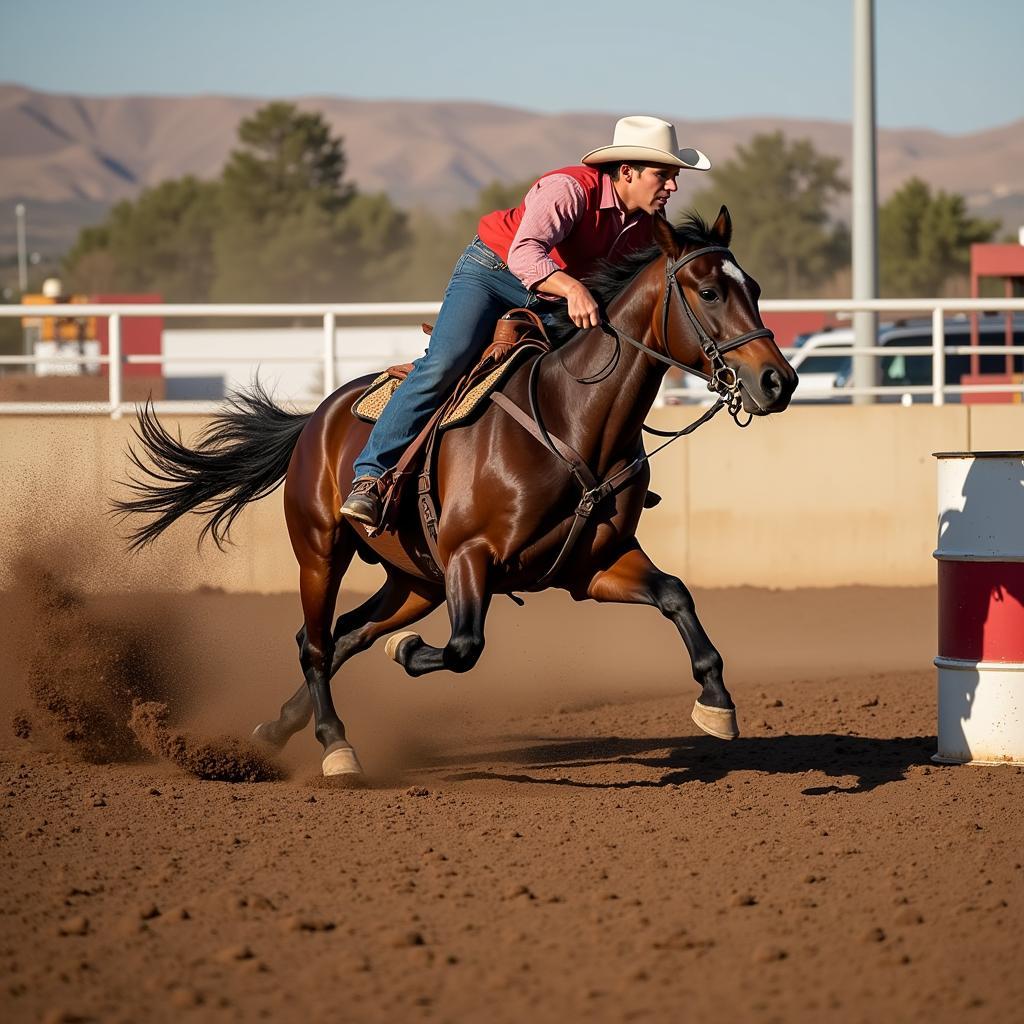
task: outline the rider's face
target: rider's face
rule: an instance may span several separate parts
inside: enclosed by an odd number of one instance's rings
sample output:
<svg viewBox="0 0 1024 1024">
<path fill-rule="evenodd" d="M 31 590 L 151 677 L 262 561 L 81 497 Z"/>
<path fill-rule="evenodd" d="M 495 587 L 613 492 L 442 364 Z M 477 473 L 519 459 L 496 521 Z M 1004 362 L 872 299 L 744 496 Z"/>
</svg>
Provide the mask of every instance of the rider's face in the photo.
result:
<svg viewBox="0 0 1024 1024">
<path fill-rule="evenodd" d="M 677 189 L 676 178 L 679 172 L 679 168 L 668 166 L 647 166 L 640 172 L 627 165 L 620 169 L 619 182 L 619 194 L 628 211 L 641 210 L 650 214 L 662 213 L 670 197 Z"/>
</svg>

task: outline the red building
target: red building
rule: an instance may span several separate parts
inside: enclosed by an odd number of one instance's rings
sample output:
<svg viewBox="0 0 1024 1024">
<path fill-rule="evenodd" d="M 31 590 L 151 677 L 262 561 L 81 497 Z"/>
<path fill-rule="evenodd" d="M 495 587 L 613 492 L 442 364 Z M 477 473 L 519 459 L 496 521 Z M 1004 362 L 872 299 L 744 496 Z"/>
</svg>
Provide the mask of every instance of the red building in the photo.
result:
<svg viewBox="0 0 1024 1024">
<path fill-rule="evenodd" d="M 971 297 L 980 297 L 980 283 L 983 278 L 1002 278 L 1005 297 L 1011 298 L 1024 292 L 1024 244 L 973 244 L 971 248 Z M 1005 370 L 1001 373 L 982 373 L 980 369 L 980 355 L 974 351 L 971 355 L 971 372 L 962 377 L 961 384 L 1022 383 L 1022 375 L 1014 373 L 1014 354 L 1008 350 L 1005 357 Z M 962 396 L 965 403 L 990 403 L 1022 400 L 1020 394 L 991 392 Z M 1008 311 L 1005 315 L 1005 345 L 1014 345 L 1014 315 Z M 971 346 L 979 345 L 978 314 L 972 314 Z"/>
<path fill-rule="evenodd" d="M 122 317 L 121 324 L 122 351 L 124 355 L 160 355 L 162 351 L 163 316 L 141 317 Z M 90 296 L 89 301 L 96 304 L 160 304 L 163 300 L 159 294 L 105 294 Z M 124 376 L 164 376 L 162 363 L 147 363 L 139 364 L 125 363 L 122 372 Z M 97 317 L 95 335 L 100 344 L 102 356 L 109 353 L 109 320 L 105 317 Z M 108 375 L 108 365 L 103 363 L 103 374 Z"/>
</svg>

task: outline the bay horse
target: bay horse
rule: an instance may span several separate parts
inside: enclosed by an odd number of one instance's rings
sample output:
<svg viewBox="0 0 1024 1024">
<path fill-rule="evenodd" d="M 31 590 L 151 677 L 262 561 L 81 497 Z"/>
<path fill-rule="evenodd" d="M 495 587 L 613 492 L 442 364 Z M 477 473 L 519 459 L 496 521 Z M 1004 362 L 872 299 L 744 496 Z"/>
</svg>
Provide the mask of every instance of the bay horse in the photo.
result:
<svg viewBox="0 0 1024 1024">
<path fill-rule="evenodd" d="M 119 515 L 143 513 L 152 518 L 131 532 L 132 548 L 144 547 L 187 511 L 206 517 L 200 540 L 209 533 L 220 548 L 236 516 L 248 504 L 274 491 L 283 479 L 286 523 L 298 566 L 303 624 L 297 635 L 304 683 L 282 706 L 278 719 L 256 726 L 255 737 L 279 749 L 314 716 L 324 775 L 358 776 L 362 770 L 333 702 L 329 681 L 344 663 L 382 637 L 405 629 L 446 601 L 452 629 L 447 645 L 433 648 L 409 630 L 392 636 L 385 651 L 413 677 L 440 670 L 467 672 L 484 649 L 484 624 L 492 595 L 557 587 L 579 600 L 651 604 L 675 624 L 684 641 L 700 691 L 692 718 L 707 733 L 727 740 L 738 735 L 735 706 L 723 681 L 723 660 L 699 622 L 691 595 L 681 581 L 657 568 L 634 537 L 651 479 L 640 432 L 669 364 L 695 371 L 722 395 L 712 410 L 725 406 L 736 420 L 783 411 L 798 379 L 760 319 L 757 283 L 741 270 L 730 250 L 732 221 L 724 206 L 710 228 L 694 213 L 678 229 L 655 217 L 655 248 L 606 268 L 588 283 L 603 307 L 603 327 L 581 330 L 547 354 L 533 356 L 513 370 L 501 387 L 506 400 L 534 411 L 542 430 L 531 435 L 517 419 L 492 402 L 467 425 L 442 434 L 437 450 L 436 495 L 440 506 L 436 543 L 444 578 L 438 572 L 411 499 L 400 506 L 397 530 L 372 536 L 338 512 L 370 428 L 351 409 L 371 378 L 355 379 L 324 400 L 313 414 L 294 414 L 278 408 L 258 384 L 236 393 L 191 449 L 161 426 L 151 409 L 140 410 L 137 433 L 148 462 L 129 446 L 128 456 L 145 477 L 129 480 L 135 496 L 114 504 Z M 375 595 L 332 625 L 341 581 L 356 555 L 383 566 L 387 580 Z M 554 440 L 578 455 L 593 478 L 608 483 L 581 523 L 579 485 Z"/>
</svg>

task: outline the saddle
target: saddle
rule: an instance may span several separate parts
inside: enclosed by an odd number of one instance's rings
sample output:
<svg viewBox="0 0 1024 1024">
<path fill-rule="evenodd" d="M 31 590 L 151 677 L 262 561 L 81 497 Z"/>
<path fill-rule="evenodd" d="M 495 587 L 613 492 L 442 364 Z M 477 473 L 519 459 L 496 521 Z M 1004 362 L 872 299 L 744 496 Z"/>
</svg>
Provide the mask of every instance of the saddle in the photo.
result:
<svg viewBox="0 0 1024 1024">
<path fill-rule="evenodd" d="M 456 404 L 445 403 L 445 415 L 437 426 L 440 431 L 468 422 L 474 412 L 519 361 L 519 355 L 527 351 L 548 351 L 551 347 L 542 323 L 537 315 L 526 309 L 513 309 L 497 323 L 492 340 L 484 350 L 478 362 L 469 373 L 457 383 L 452 395 L 460 395 L 460 400 Z M 353 415 L 366 422 L 376 422 L 399 387 L 414 367 L 411 362 L 393 365 L 376 377 L 352 406 Z M 418 436 L 408 449 L 414 453 L 422 439 Z M 432 334 L 433 326 L 424 322 L 422 329 L 426 335 Z M 464 387 L 466 380 L 475 382 L 471 388 Z"/>
<path fill-rule="evenodd" d="M 394 531 L 402 497 L 411 478 L 418 474 L 417 506 L 437 575 L 443 576 L 443 565 L 436 544 L 438 517 L 433 492 L 433 471 L 438 437 L 445 430 L 468 423 L 484 401 L 527 356 L 547 353 L 552 347 L 540 318 L 530 310 L 519 308 L 510 311 L 497 322 L 493 338 L 476 365 L 462 378 L 405 451 L 394 469 L 382 478 L 382 509 L 380 526 L 374 533 Z M 390 367 L 373 381 L 352 406 L 353 415 L 367 422 L 375 422 L 413 367 L 408 363 Z M 423 324 L 424 333 L 431 334 L 432 326 Z"/>
</svg>

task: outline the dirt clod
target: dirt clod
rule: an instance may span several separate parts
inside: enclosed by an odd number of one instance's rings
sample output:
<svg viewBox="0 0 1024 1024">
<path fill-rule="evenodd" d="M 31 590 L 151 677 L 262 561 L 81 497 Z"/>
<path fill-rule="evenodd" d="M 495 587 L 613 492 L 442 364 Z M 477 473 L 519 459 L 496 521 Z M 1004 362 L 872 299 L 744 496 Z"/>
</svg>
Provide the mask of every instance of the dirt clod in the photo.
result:
<svg viewBox="0 0 1024 1024">
<path fill-rule="evenodd" d="M 20 709 L 11 715 L 11 723 L 12 731 L 17 738 L 25 740 L 31 738 L 33 730 L 33 724 L 31 716 L 29 712 Z"/>
<path fill-rule="evenodd" d="M 254 959 L 255 954 L 251 948 L 245 944 L 239 944 L 226 947 L 219 950 L 214 954 L 213 958 L 217 963 L 227 964 L 246 961 Z"/>
<path fill-rule="evenodd" d="M 89 933 L 90 929 L 90 924 L 88 918 L 82 915 L 78 915 L 73 917 L 66 919 L 58 925 L 58 934 L 61 936 L 83 936 Z"/>
</svg>

